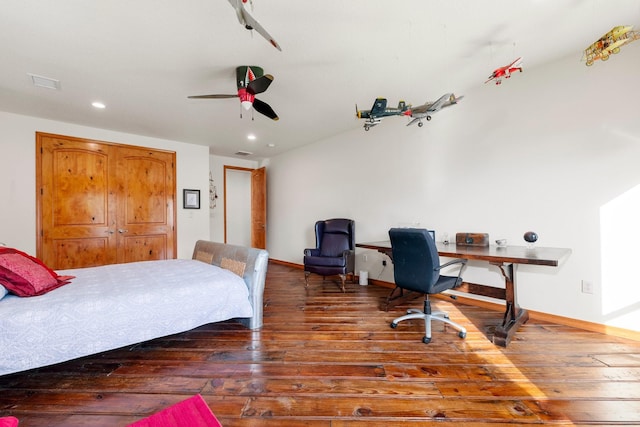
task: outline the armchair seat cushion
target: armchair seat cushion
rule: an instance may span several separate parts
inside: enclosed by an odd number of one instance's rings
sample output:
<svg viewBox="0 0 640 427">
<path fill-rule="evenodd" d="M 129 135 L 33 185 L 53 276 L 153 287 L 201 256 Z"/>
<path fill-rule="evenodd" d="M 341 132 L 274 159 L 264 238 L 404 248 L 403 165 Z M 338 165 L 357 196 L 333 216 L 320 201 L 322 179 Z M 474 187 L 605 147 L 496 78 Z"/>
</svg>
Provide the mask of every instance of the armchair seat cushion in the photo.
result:
<svg viewBox="0 0 640 427">
<path fill-rule="evenodd" d="M 337 257 L 317 256 L 304 256 L 304 263 L 305 267 L 308 266 L 334 267 L 346 267 L 346 259 L 341 256 Z"/>
</svg>

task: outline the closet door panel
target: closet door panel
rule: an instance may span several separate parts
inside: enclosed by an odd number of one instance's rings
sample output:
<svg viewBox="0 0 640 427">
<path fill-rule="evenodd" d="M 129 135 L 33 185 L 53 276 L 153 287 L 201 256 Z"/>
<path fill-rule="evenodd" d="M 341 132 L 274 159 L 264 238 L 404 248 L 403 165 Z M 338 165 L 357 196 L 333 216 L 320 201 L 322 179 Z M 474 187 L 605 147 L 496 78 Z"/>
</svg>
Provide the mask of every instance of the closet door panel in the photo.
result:
<svg viewBox="0 0 640 427">
<path fill-rule="evenodd" d="M 174 219 L 175 190 L 174 177 L 175 153 L 146 150 L 141 148 L 127 147 L 118 151 L 117 171 L 118 185 L 118 246 L 118 262 L 130 262 L 144 260 L 166 259 L 175 257 Z"/>
<path fill-rule="evenodd" d="M 62 269 L 101 265 L 115 262 L 116 237 L 114 232 L 116 219 L 111 188 L 113 180 L 110 164 L 115 165 L 110 145 L 94 143 L 88 144 L 84 141 L 41 134 L 37 136 L 37 148 L 40 153 L 38 171 L 40 175 L 39 184 L 38 222 L 39 232 L 38 256 L 51 268 Z"/>
</svg>

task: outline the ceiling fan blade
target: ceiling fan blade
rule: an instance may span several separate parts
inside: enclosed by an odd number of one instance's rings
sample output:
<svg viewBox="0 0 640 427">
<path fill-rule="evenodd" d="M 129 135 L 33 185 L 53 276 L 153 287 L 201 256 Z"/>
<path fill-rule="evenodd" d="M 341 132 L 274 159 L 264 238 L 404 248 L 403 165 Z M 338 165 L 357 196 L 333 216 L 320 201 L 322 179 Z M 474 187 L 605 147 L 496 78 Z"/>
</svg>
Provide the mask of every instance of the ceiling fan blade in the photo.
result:
<svg viewBox="0 0 640 427">
<path fill-rule="evenodd" d="M 267 74 L 250 81 L 247 87 L 247 91 L 255 95 L 266 91 L 269 86 L 274 78 L 271 74 Z"/>
<path fill-rule="evenodd" d="M 204 95 L 188 96 L 189 99 L 223 99 L 232 98 L 236 98 L 239 96 L 236 94 L 232 95 L 228 94 L 212 94 L 210 95 Z"/>
<path fill-rule="evenodd" d="M 269 105 L 264 102 L 259 100 L 260 99 L 255 99 L 253 103 L 253 106 L 256 111 L 272 119 L 273 120 L 279 120 L 279 118 L 275 112 Z"/>
</svg>

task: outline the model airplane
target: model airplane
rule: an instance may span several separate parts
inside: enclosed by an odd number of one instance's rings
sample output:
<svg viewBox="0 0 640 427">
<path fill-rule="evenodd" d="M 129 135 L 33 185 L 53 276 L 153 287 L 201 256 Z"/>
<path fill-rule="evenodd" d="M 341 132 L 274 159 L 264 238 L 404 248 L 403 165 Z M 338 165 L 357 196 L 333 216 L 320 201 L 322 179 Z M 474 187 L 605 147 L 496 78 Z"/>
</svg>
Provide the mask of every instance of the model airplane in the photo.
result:
<svg viewBox="0 0 640 427">
<path fill-rule="evenodd" d="M 598 40 L 585 49 L 583 57 L 586 61 L 586 65 L 589 66 L 593 65 L 594 61 L 599 59 L 605 61 L 609 59 L 610 54 L 616 54 L 620 52 L 620 48 L 624 45 L 640 38 L 640 33 L 632 30 L 634 26 L 616 26 Z"/>
<path fill-rule="evenodd" d="M 410 106 L 403 101 L 400 101 L 397 108 L 387 108 L 387 98 L 376 98 L 371 110 L 358 110 L 358 109 L 356 104 L 356 117 L 360 119 L 366 119 L 364 126 L 365 131 L 368 131 L 371 127 L 375 126 L 381 122 L 382 118 L 390 116 L 396 116 L 404 114 Z"/>
<path fill-rule="evenodd" d="M 423 126 L 423 119 L 430 121 L 432 117 L 431 116 L 442 108 L 454 105 L 464 97 L 462 96 L 457 97 L 452 93 L 447 93 L 434 102 L 428 102 L 422 105 L 408 109 L 404 114 L 412 118 L 412 120 L 406 125 L 408 126 L 417 122 L 419 127 Z"/>
<path fill-rule="evenodd" d="M 263 75 L 263 68 L 255 66 L 240 66 L 236 68 L 237 94 L 215 94 L 207 95 L 187 96 L 191 99 L 216 99 L 239 98 L 242 106 L 245 110 L 249 110 L 252 106 L 257 112 L 266 116 L 274 120 L 280 119 L 275 112 L 269 105 L 255 97 L 255 95 L 266 91 L 269 86 L 275 77 L 269 74 Z"/>
<path fill-rule="evenodd" d="M 251 0 L 228 0 L 230 4 L 234 7 L 239 21 L 246 29 L 250 30 L 254 30 L 254 29 L 268 41 L 276 48 L 281 51 L 282 49 L 272 36 L 251 16 L 245 8 L 244 4 Z"/>
<path fill-rule="evenodd" d="M 516 71 L 522 72 L 522 57 L 519 57 L 514 61 L 510 64 L 496 69 L 493 72 L 485 83 L 495 79 L 496 80 L 495 84 L 500 85 L 502 81 L 500 80 L 503 78 L 510 78 L 512 73 Z"/>
</svg>

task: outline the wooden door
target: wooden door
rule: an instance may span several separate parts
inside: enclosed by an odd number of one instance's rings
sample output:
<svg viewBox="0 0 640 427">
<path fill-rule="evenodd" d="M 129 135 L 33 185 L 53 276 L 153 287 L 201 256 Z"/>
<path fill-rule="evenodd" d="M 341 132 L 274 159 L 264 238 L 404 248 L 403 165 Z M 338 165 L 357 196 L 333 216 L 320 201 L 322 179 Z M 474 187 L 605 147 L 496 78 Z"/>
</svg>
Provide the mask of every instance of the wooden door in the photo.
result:
<svg viewBox="0 0 640 427">
<path fill-rule="evenodd" d="M 262 167 L 251 172 L 251 245 L 256 248 L 266 249 L 266 193 L 267 189 L 266 184 L 266 168 Z"/>
<path fill-rule="evenodd" d="M 63 136 L 38 133 L 36 138 L 37 152 L 37 256 L 54 269 L 75 268 L 151 259 L 175 258 L 175 153 L 118 145 Z"/>
<path fill-rule="evenodd" d="M 175 153 L 132 147 L 118 147 L 117 154 L 116 180 L 117 184 L 117 225 L 116 229 L 117 243 L 117 263 L 175 258 L 174 208 L 175 204 Z"/>
<path fill-rule="evenodd" d="M 82 140 L 37 133 L 37 140 L 37 229 L 37 256 L 53 269 L 60 269 L 116 263 L 116 236 L 114 232 L 116 223 L 115 194 L 111 189 L 115 176 L 115 160 L 112 155 L 111 145 L 96 142 L 88 143 Z"/>
<path fill-rule="evenodd" d="M 227 196 L 228 192 L 227 181 L 227 170 L 233 170 L 251 172 L 251 187 L 250 191 L 251 207 L 251 222 L 246 226 L 250 228 L 251 240 L 251 246 L 257 248 L 266 249 L 266 218 L 267 198 L 266 167 L 255 169 L 224 165 L 224 189 L 223 193 L 224 197 L 224 242 L 227 243 L 227 233 L 228 229 L 227 214 Z"/>
</svg>

